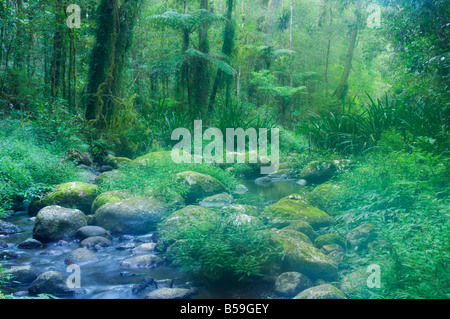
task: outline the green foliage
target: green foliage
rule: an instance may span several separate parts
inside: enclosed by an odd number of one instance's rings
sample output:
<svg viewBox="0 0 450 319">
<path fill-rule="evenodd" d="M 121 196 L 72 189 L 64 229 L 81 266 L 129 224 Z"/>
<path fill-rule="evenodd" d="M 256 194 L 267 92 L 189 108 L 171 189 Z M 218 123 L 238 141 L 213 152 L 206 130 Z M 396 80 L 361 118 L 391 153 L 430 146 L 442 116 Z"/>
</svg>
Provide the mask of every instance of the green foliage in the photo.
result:
<svg viewBox="0 0 450 319">
<path fill-rule="evenodd" d="M 15 202 L 27 199 L 32 199 L 41 196 L 41 194 L 49 190 L 53 185 L 78 179 L 81 179 L 72 163 L 63 163 L 62 160 L 65 150 L 54 145 L 46 145 L 41 142 L 39 132 L 36 135 L 36 130 L 27 125 L 15 120 L 4 120 L 0 122 L 0 179 L 1 183 L 0 192 L 0 212 L 10 209 Z"/>
<path fill-rule="evenodd" d="M 218 215 L 217 220 L 210 223 L 194 223 L 183 232 L 183 238 L 168 251 L 168 256 L 188 271 L 205 275 L 207 279 L 214 281 L 220 280 L 235 281 L 262 275 L 262 271 L 265 264 L 274 253 L 275 249 L 264 234 L 262 233 L 260 228 L 250 223 L 239 223 L 235 215 Z M 165 234 L 161 233 L 163 239 Z"/>
<path fill-rule="evenodd" d="M 373 293 L 375 298 L 445 298 L 449 292 L 448 279 L 448 252 L 450 245 L 448 240 L 450 231 L 448 203 L 450 188 L 448 181 L 448 158 L 441 155 L 430 154 L 416 148 L 408 152 L 393 149 L 392 145 L 383 138 L 380 150 L 370 152 L 360 162 L 355 169 L 344 173 L 339 177 L 339 181 L 347 187 L 345 206 L 347 213 L 337 217 L 338 223 L 335 230 L 345 233 L 357 226 L 370 222 L 375 225 L 377 240 L 369 246 L 368 250 L 361 254 L 355 253 L 346 256 L 346 263 L 348 267 L 366 266 L 373 264 L 379 264 L 382 270 L 382 290 Z"/>
<path fill-rule="evenodd" d="M 239 183 L 234 177 L 217 166 L 206 164 L 176 164 L 170 159 L 170 152 L 164 152 L 168 158 L 147 162 L 144 166 L 133 162 L 122 165 L 119 171 L 124 174 L 118 174 L 115 178 L 109 179 L 101 184 L 102 190 L 107 191 L 129 189 L 134 193 L 138 195 L 145 195 L 150 189 L 153 195 L 165 197 L 170 202 L 175 194 L 182 195 L 185 190 L 179 183 L 175 183 L 172 178 L 169 177 L 181 172 L 188 171 L 193 171 L 204 174 L 210 175 L 218 180 L 229 189 L 232 189 Z"/>
<path fill-rule="evenodd" d="M 3 261 L 0 261 L 0 288 L 10 281 L 11 279 L 11 275 L 7 273 L 6 274 L 7 269 L 3 267 Z M 1 288 L 0 290 L 0 300 L 2 295 L 1 292 Z"/>
<path fill-rule="evenodd" d="M 414 142 L 433 144 L 436 142 L 435 149 L 439 147 L 448 147 L 448 135 L 449 129 L 443 111 L 425 103 L 417 103 L 415 107 L 410 105 L 400 103 L 398 100 L 390 101 L 387 96 L 384 102 L 378 99 L 374 100 L 368 95 L 369 103 L 361 107 L 357 105 L 343 106 L 343 111 L 325 111 L 312 114 L 305 123 L 299 126 L 300 131 L 308 136 L 312 145 L 320 149 L 329 149 L 345 153 L 358 154 L 372 147 L 377 146 L 383 134 L 390 129 L 397 129 L 403 132 L 404 139 Z"/>
</svg>

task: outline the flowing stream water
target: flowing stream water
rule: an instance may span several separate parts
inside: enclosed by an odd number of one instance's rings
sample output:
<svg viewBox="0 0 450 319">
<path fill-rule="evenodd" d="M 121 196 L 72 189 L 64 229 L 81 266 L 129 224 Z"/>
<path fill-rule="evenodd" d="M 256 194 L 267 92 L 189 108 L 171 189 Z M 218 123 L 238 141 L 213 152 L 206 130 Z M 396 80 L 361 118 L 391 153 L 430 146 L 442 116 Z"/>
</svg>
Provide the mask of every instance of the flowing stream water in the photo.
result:
<svg viewBox="0 0 450 319">
<path fill-rule="evenodd" d="M 179 268 L 163 265 L 149 269 L 127 269 L 120 265 L 123 260 L 133 256 L 130 250 L 117 250 L 119 246 L 126 243 L 133 243 L 137 246 L 142 243 L 152 241 L 152 234 L 140 236 L 114 237 L 111 246 L 95 251 L 98 261 L 81 266 L 81 292 L 67 298 L 98 299 L 141 299 L 149 292 L 157 288 L 153 284 L 138 294 L 133 294 L 133 286 L 142 282 L 145 277 L 151 277 L 157 280 L 173 279 L 173 287 L 185 287 L 186 282 L 193 281 L 198 292 L 192 298 L 214 299 L 218 298 L 227 299 L 237 299 L 241 298 L 250 299 L 277 298 L 273 293 L 273 283 L 262 281 L 256 284 L 244 283 L 230 287 L 224 286 L 210 286 L 196 283 L 188 274 Z M 5 237 L 0 239 L 8 243 L 8 249 L 14 251 L 19 254 L 19 258 L 5 261 L 3 265 L 6 269 L 13 266 L 26 266 L 30 265 L 37 269 L 40 273 L 52 270 L 60 272 L 67 279 L 72 273 L 67 271 L 67 266 L 63 260 L 74 250 L 81 247 L 78 240 L 69 240 L 63 245 L 56 243 L 45 244 L 43 248 L 33 249 L 17 249 L 17 244 L 31 237 L 34 223 L 26 211 L 16 213 L 6 220 L 22 228 L 22 232 Z M 252 181 L 243 181 L 244 185 L 248 188 L 250 193 L 260 196 L 264 200 L 269 203 L 291 194 L 301 192 L 303 187 L 292 181 L 285 180 L 264 184 L 257 184 Z M 27 286 L 17 286 L 10 288 L 2 288 L 5 293 L 12 293 L 16 296 L 28 297 Z"/>
</svg>

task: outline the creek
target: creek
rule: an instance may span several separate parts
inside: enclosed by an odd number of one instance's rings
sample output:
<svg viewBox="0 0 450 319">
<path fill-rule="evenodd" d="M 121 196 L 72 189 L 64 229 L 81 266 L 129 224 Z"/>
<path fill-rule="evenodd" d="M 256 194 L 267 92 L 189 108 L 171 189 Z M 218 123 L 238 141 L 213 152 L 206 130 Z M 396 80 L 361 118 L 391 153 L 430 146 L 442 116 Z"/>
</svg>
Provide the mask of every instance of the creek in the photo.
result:
<svg viewBox="0 0 450 319">
<path fill-rule="evenodd" d="M 124 236 L 112 238 L 112 245 L 95 251 L 98 261 L 81 266 L 81 293 L 63 298 L 96 299 L 141 299 L 149 292 L 157 288 L 153 284 L 137 294 L 133 294 L 133 286 L 142 282 L 145 277 L 151 277 L 157 280 L 173 279 L 173 287 L 183 287 L 188 282 L 192 282 L 198 291 L 192 298 L 211 299 L 251 299 L 278 298 L 273 291 L 273 283 L 261 280 L 261 282 L 243 283 L 231 286 L 219 285 L 209 285 L 196 281 L 181 269 L 164 264 L 154 268 L 146 269 L 126 269 L 119 264 L 124 260 L 133 256 L 130 249 L 121 250 L 117 247 L 132 243 L 137 247 L 139 244 L 152 241 L 152 233 L 141 236 Z M 20 258 L 4 261 L 3 268 L 9 268 L 15 266 L 33 266 L 41 273 L 52 270 L 60 272 L 67 279 L 72 273 L 67 271 L 67 266 L 64 262 L 65 258 L 75 249 L 80 248 L 79 240 L 68 240 L 62 243 L 49 243 L 40 248 L 34 249 L 19 249 L 17 245 L 27 239 L 32 237 L 34 222 L 26 211 L 19 211 L 6 220 L 22 228 L 22 232 L 1 238 L 9 245 L 8 249 L 18 253 Z M 257 184 L 252 181 L 243 181 L 244 185 L 249 189 L 249 193 L 259 196 L 268 203 L 276 201 L 281 198 L 301 191 L 302 187 L 293 181 L 283 180 L 265 184 Z M 12 294 L 17 297 L 28 297 L 27 286 L 1 287 L 5 294 Z M 159 252 L 153 252 L 161 257 L 164 257 Z"/>
</svg>

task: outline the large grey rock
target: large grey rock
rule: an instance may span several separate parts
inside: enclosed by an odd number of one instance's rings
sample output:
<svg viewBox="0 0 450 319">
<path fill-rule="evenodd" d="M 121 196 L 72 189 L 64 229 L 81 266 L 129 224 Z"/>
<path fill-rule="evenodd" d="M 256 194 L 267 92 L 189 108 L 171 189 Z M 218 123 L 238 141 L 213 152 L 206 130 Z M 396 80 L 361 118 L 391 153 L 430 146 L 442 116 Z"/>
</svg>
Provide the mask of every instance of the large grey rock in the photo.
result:
<svg viewBox="0 0 450 319">
<path fill-rule="evenodd" d="M 105 237 L 109 237 L 110 235 L 108 231 L 101 227 L 97 226 L 84 226 L 77 230 L 76 235 L 76 237 L 80 239 L 81 240 L 83 240 L 90 237 L 100 236 Z"/>
<path fill-rule="evenodd" d="M 112 242 L 108 239 L 104 237 L 100 236 L 93 236 L 95 237 L 90 237 L 83 240 L 80 242 L 81 247 L 89 249 L 97 249 L 100 247 L 108 247 L 112 245 Z"/>
<path fill-rule="evenodd" d="M 74 290 L 68 288 L 66 283 L 61 273 L 54 271 L 50 271 L 40 274 L 37 279 L 33 281 L 28 289 L 28 291 L 31 295 L 46 294 L 62 295 L 73 294 Z"/>
<path fill-rule="evenodd" d="M 68 265 L 74 264 L 81 265 L 89 264 L 98 260 L 95 254 L 85 248 L 80 248 L 75 250 L 65 259 L 65 263 Z"/>
<path fill-rule="evenodd" d="M 334 286 L 330 284 L 325 284 L 317 286 L 310 288 L 309 288 L 301 292 L 292 299 L 347 299 L 344 294 L 344 293 Z"/>
<path fill-rule="evenodd" d="M 65 208 L 58 206 L 48 206 L 41 210 L 36 217 L 33 232 L 33 238 L 45 243 L 46 242 L 56 241 L 67 238 L 75 237 L 77 229 L 87 225 L 86 217 L 81 210 Z"/>
<path fill-rule="evenodd" d="M 285 272 L 278 276 L 275 283 L 275 289 L 276 293 L 284 296 L 288 296 L 292 297 L 304 290 L 311 287 L 313 284 L 311 280 L 306 276 L 300 273 L 296 272 Z"/>
<path fill-rule="evenodd" d="M 144 243 L 132 249 L 132 254 L 139 254 L 152 252 L 155 250 L 156 244 L 157 243 Z"/>
<path fill-rule="evenodd" d="M 162 288 L 153 291 L 146 295 L 145 299 L 185 299 L 189 298 L 192 294 L 192 292 L 190 289 L 182 288 Z"/>
<path fill-rule="evenodd" d="M 6 270 L 5 274 L 11 276 L 10 280 L 8 281 L 8 285 L 27 284 L 29 284 L 35 280 L 39 275 L 39 271 L 35 268 L 31 266 L 16 266 Z"/>
<path fill-rule="evenodd" d="M 166 215 L 168 211 L 167 205 L 161 201 L 153 197 L 136 197 L 113 203 L 106 204 L 102 206 L 96 211 L 95 216 L 96 224 L 116 234 L 144 234 L 156 230 L 158 224 Z"/>
<path fill-rule="evenodd" d="M 35 239 L 31 238 L 29 238 L 19 244 L 18 243 L 18 248 L 23 249 L 37 249 L 42 247 L 43 245 L 41 242 Z"/>
<path fill-rule="evenodd" d="M 145 254 L 147 255 L 142 255 L 126 259 L 122 261 L 121 266 L 129 268 L 152 268 L 162 263 L 162 259 L 157 256 L 153 254 Z"/>
</svg>

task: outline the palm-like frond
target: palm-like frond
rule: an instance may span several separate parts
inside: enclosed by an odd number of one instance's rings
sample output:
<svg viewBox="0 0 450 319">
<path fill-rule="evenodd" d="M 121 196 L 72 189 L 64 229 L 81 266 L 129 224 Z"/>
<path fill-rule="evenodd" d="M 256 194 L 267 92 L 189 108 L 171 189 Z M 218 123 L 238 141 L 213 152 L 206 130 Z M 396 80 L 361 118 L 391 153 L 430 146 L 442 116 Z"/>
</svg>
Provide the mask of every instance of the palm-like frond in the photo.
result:
<svg viewBox="0 0 450 319">
<path fill-rule="evenodd" d="M 195 11 L 191 14 L 180 13 L 172 11 L 168 11 L 162 14 L 158 15 L 154 15 L 149 18 L 153 23 L 155 27 L 162 29 L 169 27 L 175 30 L 181 30 L 189 33 L 193 32 L 205 24 L 214 23 L 220 23 L 226 20 L 222 17 L 214 14 L 207 10 L 202 9 Z"/>
<path fill-rule="evenodd" d="M 226 56 L 222 54 L 214 53 L 206 54 L 202 52 L 192 48 L 191 48 L 187 50 L 186 50 L 185 54 L 187 59 L 196 58 L 202 59 L 207 61 L 221 70 L 225 73 L 232 76 L 236 74 L 236 72 L 229 64 L 222 60 L 227 57 Z"/>
</svg>

